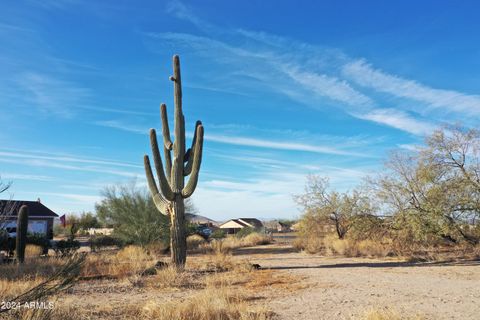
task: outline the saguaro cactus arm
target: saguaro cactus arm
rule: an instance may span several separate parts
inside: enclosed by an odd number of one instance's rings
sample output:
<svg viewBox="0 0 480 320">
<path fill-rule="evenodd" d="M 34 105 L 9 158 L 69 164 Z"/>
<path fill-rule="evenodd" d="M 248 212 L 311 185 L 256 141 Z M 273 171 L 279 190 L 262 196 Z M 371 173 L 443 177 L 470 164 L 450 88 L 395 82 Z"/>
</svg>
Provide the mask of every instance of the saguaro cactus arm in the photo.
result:
<svg viewBox="0 0 480 320">
<path fill-rule="evenodd" d="M 170 137 L 170 132 L 169 128 L 168 121 L 166 106 L 163 102 L 160 107 L 161 111 L 162 129 L 162 133 L 163 135 L 165 148 L 169 150 L 171 150 L 173 146 L 173 144 Z"/>
<path fill-rule="evenodd" d="M 191 175 L 187 184 L 182 191 L 182 197 L 186 198 L 192 195 L 196 187 L 198 180 L 201 162 L 202 157 L 203 141 L 204 130 L 201 124 L 196 127 L 196 139 L 193 151 L 193 154 L 189 155 L 192 157 L 193 156 L 192 164 Z"/>
<path fill-rule="evenodd" d="M 154 159 L 154 162 L 158 177 L 161 191 L 163 196 L 168 200 L 172 201 L 174 199 L 174 195 L 171 187 L 165 175 L 161 158 L 159 151 L 156 133 L 157 132 L 153 129 L 150 130 L 150 135 L 151 147 Z"/>
<path fill-rule="evenodd" d="M 195 129 L 194 136 L 192 140 L 192 144 L 191 146 L 186 153 L 185 159 L 187 162 L 184 169 L 184 176 L 187 176 L 191 173 L 193 165 L 194 154 L 195 146 L 197 138 L 197 128 L 202 125 L 202 122 L 198 120 L 195 125 Z"/>
<path fill-rule="evenodd" d="M 146 175 L 148 185 L 150 192 L 151 193 L 155 204 L 157 208 L 162 214 L 167 215 L 169 214 L 169 204 L 167 200 L 163 198 L 157 187 L 151 168 L 149 158 L 146 154 L 144 157 L 144 164 Z"/>
</svg>

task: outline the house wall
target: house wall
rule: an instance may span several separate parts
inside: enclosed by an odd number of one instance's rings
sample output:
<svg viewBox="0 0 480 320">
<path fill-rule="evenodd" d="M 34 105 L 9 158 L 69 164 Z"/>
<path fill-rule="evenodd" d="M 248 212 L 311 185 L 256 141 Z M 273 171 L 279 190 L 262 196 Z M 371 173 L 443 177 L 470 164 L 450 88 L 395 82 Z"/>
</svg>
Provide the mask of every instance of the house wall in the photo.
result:
<svg viewBox="0 0 480 320">
<path fill-rule="evenodd" d="M 48 239 L 53 239 L 53 226 L 54 218 L 39 218 L 31 217 L 33 218 L 29 218 L 29 227 L 28 232 L 32 232 L 37 230 L 39 229 L 32 230 L 32 225 L 35 225 L 34 221 L 35 222 L 46 222 L 46 231 L 45 233 Z M 10 220 L 6 223 L 6 227 L 16 227 L 17 223 L 17 217 L 14 218 L 16 219 L 7 219 Z M 37 227 L 41 227 L 38 224 Z"/>
</svg>

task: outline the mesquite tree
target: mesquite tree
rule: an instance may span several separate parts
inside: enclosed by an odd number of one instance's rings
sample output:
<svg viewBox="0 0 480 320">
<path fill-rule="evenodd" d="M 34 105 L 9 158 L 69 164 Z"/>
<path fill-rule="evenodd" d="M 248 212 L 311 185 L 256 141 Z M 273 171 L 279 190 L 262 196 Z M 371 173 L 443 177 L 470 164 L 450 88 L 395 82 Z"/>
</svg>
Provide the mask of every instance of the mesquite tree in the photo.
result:
<svg viewBox="0 0 480 320">
<path fill-rule="evenodd" d="M 203 138 L 204 130 L 201 122 L 197 120 L 191 148 L 186 151 L 185 142 L 185 120 L 182 108 L 182 93 L 179 55 L 174 55 L 173 60 L 173 67 L 174 75 L 169 78 L 174 82 L 174 131 L 175 141 L 171 141 L 165 104 L 161 104 L 161 113 L 163 140 L 163 148 L 165 160 L 165 169 L 164 169 L 159 150 L 155 129 L 150 129 L 150 139 L 154 163 L 158 177 L 159 189 L 153 176 L 148 155 L 144 155 L 144 163 L 148 185 L 157 209 L 163 214 L 170 216 L 170 240 L 172 264 L 182 269 L 186 261 L 186 240 L 184 199 L 192 195 L 197 185 L 202 155 Z M 191 175 L 186 185 L 184 179 L 187 175 Z M 173 149 L 173 160 L 171 154 Z"/>
</svg>

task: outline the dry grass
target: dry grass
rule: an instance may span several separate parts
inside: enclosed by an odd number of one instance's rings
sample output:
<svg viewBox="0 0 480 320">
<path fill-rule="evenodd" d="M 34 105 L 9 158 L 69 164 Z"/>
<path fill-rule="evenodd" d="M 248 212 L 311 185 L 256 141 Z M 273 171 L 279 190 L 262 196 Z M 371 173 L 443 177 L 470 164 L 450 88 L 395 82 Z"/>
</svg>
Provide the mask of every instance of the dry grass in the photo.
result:
<svg viewBox="0 0 480 320">
<path fill-rule="evenodd" d="M 272 241 L 272 237 L 265 234 L 259 233 L 254 232 L 254 233 L 249 234 L 243 238 L 242 237 L 241 242 L 242 246 L 250 246 L 263 245 L 270 244 Z"/>
<path fill-rule="evenodd" d="M 43 254 L 43 249 L 42 247 L 37 245 L 27 244 L 25 250 L 25 258 L 33 258 L 38 257 Z"/>
<path fill-rule="evenodd" d="M 412 316 L 400 315 L 397 311 L 390 309 L 386 309 L 388 308 L 380 309 L 376 308 L 370 310 L 366 312 L 363 319 L 366 320 L 421 320 L 426 319 L 420 315 Z"/>
<path fill-rule="evenodd" d="M 315 236 L 311 236 L 307 238 L 301 237 L 299 237 L 294 240 L 293 245 L 296 249 L 304 251 L 311 254 L 322 252 L 324 250 L 324 246 L 323 239 L 319 237 Z"/>
<path fill-rule="evenodd" d="M 247 299 L 236 291 L 225 288 L 208 288 L 182 301 L 172 301 L 165 303 L 160 303 L 157 301 L 152 301 L 148 303 L 143 307 L 142 314 L 142 319 L 169 320 L 173 319 L 180 320 L 231 320 L 235 319 L 248 320 L 257 320 L 270 319 L 272 314 L 262 308 L 253 308 L 246 303 Z"/>
<path fill-rule="evenodd" d="M 127 246 L 119 251 L 115 254 L 108 253 L 92 254 L 88 256 L 84 267 L 81 274 L 83 278 L 92 278 L 106 276 L 113 278 L 124 278 L 138 274 L 151 267 L 155 264 L 155 259 L 152 255 L 148 254 L 146 250 L 137 246 Z"/>
<path fill-rule="evenodd" d="M 298 285 L 301 281 L 289 274 L 270 270 L 254 270 L 249 262 L 225 253 L 221 250 L 210 249 L 209 254 L 191 256 L 187 261 L 186 271 L 182 272 L 170 267 L 156 270 L 156 274 L 143 277 L 142 272 L 156 263 L 158 257 L 139 247 L 131 246 L 118 251 L 94 253 L 89 254 L 81 272 L 83 279 L 72 291 L 59 297 L 53 310 L 33 310 L 23 309 L 10 312 L 7 319 L 53 319 L 130 319 L 136 317 L 148 319 L 194 319 L 204 320 L 243 319 L 269 319 L 273 316 L 259 303 L 252 307 L 251 301 L 263 298 L 258 294 L 270 290 L 275 295 L 304 288 Z M 0 265 L 0 297 L 13 297 L 33 287 L 52 274 L 64 263 L 65 258 L 52 258 L 38 257 L 33 259 L 31 264 L 22 265 Z M 90 293 L 105 292 L 105 302 L 110 292 L 116 294 L 130 291 L 136 294 L 136 298 L 115 306 L 108 303 L 92 304 L 83 300 L 84 296 L 88 302 Z M 228 248 L 264 243 L 270 240 L 262 235 L 254 234 L 243 239 L 229 238 L 226 242 Z M 169 300 L 172 294 L 176 296 L 175 300 L 165 303 L 165 299 L 155 298 L 155 301 L 146 303 L 149 297 L 163 295 Z M 47 301 L 55 301 L 55 296 Z M 220 241 L 221 245 L 225 245 L 224 241 Z M 102 277 L 107 275 L 107 281 Z"/>
<path fill-rule="evenodd" d="M 350 257 L 358 257 L 362 256 L 369 257 L 385 257 L 389 255 L 391 251 L 391 243 L 384 243 L 379 241 L 367 240 L 361 240 L 357 241 L 350 239 L 339 239 L 334 235 L 325 236 L 323 240 L 325 248 L 327 254 L 334 255 L 336 254 L 343 255 Z"/>
<path fill-rule="evenodd" d="M 190 250 L 194 250 L 199 248 L 199 247 L 204 245 L 207 244 L 207 241 L 201 236 L 197 234 L 195 234 L 187 237 L 187 249 Z"/>
<path fill-rule="evenodd" d="M 219 253 L 230 253 L 232 250 L 243 247 L 247 247 L 259 245 L 264 245 L 272 243 L 273 240 L 271 236 L 260 233 L 254 232 L 242 238 L 239 238 L 232 236 L 227 237 L 223 239 L 215 239 L 210 242 L 209 245 L 212 251 Z"/>
</svg>

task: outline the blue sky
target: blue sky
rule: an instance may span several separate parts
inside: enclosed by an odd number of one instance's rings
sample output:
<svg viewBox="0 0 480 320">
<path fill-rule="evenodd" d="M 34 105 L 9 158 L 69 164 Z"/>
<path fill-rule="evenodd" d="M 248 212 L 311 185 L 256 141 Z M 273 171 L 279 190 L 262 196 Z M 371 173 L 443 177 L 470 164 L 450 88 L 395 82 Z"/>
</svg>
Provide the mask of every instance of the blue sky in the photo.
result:
<svg viewBox="0 0 480 320">
<path fill-rule="evenodd" d="M 159 104 L 165 102 L 171 116 L 173 111 L 173 87 L 170 81 L 172 54 L 180 53 L 184 88 L 184 109 L 189 136 L 197 119 L 204 123 L 206 136 L 200 182 L 192 199 L 202 214 L 220 220 L 238 216 L 277 217 L 288 218 L 300 215 L 291 196 L 302 192 L 306 174 L 312 173 L 328 176 L 334 189 L 350 190 L 364 177 L 379 171 L 385 158 L 392 149 L 408 150 L 422 143 L 422 137 L 443 124 L 460 122 L 467 126 L 478 127 L 480 111 L 480 57 L 478 6 L 474 1 L 361 1 L 183 1 L 119 1 L 33 0 L 2 2 L 0 6 L 0 134 L 0 173 L 3 179 L 14 182 L 10 191 L 15 199 L 40 199 L 48 206 L 60 213 L 92 210 L 101 197 L 100 192 L 106 185 L 128 183 L 135 179 L 140 186 L 145 184 L 142 162 L 143 153 L 149 153 L 148 128 L 159 128 Z"/>
</svg>

